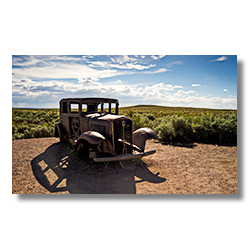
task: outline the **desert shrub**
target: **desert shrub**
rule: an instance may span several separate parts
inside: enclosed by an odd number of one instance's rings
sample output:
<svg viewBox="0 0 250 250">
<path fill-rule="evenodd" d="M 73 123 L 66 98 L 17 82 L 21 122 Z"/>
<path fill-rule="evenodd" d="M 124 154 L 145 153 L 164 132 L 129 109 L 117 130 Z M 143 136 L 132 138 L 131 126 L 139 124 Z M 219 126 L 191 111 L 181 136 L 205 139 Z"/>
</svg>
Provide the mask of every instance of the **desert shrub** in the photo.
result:
<svg viewBox="0 0 250 250">
<path fill-rule="evenodd" d="M 15 135 L 15 139 L 24 139 L 24 134 L 22 133 L 16 133 Z"/>
<path fill-rule="evenodd" d="M 210 120 L 208 116 L 204 115 L 203 116 L 195 117 L 195 120 L 194 118 L 192 126 L 193 132 L 193 139 L 197 141 L 201 141 L 208 140 L 209 136 L 210 128 Z"/>
<path fill-rule="evenodd" d="M 47 137 L 54 136 L 54 129 L 55 125 L 59 120 L 59 116 L 57 112 L 38 110 L 25 110 L 27 111 L 19 110 L 15 110 L 15 108 L 12 112 L 12 139 L 36 138 L 37 137 Z"/>
<path fill-rule="evenodd" d="M 144 127 L 146 127 L 147 122 L 145 117 L 141 115 L 137 115 L 133 117 L 133 128 L 134 130 Z"/>
<path fill-rule="evenodd" d="M 49 137 L 54 136 L 54 128 L 52 127 L 46 127 L 39 125 L 36 127 L 31 129 L 32 135 L 36 138 L 45 137 Z"/>
<path fill-rule="evenodd" d="M 170 121 L 166 122 L 163 121 L 154 129 L 158 136 L 161 141 L 172 141 L 174 137 L 174 129 L 173 125 Z"/>
<path fill-rule="evenodd" d="M 156 132 L 157 133 L 160 140 L 165 141 L 170 141 L 174 140 L 179 141 L 185 140 L 183 141 L 189 141 L 191 136 L 192 129 L 188 119 L 186 119 L 183 117 L 179 117 L 177 115 L 173 116 L 167 116 L 163 118 L 157 118 L 155 122 L 153 128 Z"/>
<path fill-rule="evenodd" d="M 155 119 L 155 115 L 151 113 L 147 113 L 143 115 L 146 116 L 150 121 L 154 121 Z"/>
<path fill-rule="evenodd" d="M 15 134 L 17 131 L 17 127 L 13 125 L 12 126 L 12 134 Z"/>
<path fill-rule="evenodd" d="M 134 116 L 134 112 L 131 110 L 129 111 L 128 111 L 126 115 L 131 118 Z"/>
<path fill-rule="evenodd" d="M 196 141 L 203 141 L 208 139 L 208 132 L 206 127 L 202 124 L 193 124 L 192 127 L 193 131 L 193 135 L 192 138 Z"/>
<path fill-rule="evenodd" d="M 180 116 L 180 117 L 175 116 L 171 119 L 174 129 L 174 137 L 178 140 L 189 140 L 190 133 L 192 129 L 190 123 L 189 125 L 189 120 L 184 118 L 185 117 Z"/>
<path fill-rule="evenodd" d="M 133 129 L 135 130 L 139 128 L 148 127 L 156 131 L 161 141 L 211 141 L 230 142 L 237 143 L 237 111 L 223 110 L 211 110 L 187 108 L 179 108 L 146 106 L 142 106 L 131 109 L 121 108 L 120 113 L 125 115 L 133 119 Z M 12 109 L 12 140 L 17 139 L 43 137 L 47 137 L 54 136 L 54 132 L 55 124 L 59 122 L 59 115 L 58 110 L 26 110 Z"/>
<path fill-rule="evenodd" d="M 231 142 L 237 143 L 237 115 L 232 115 L 217 117 L 212 114 L 213 115 L 208 115 L 210 114 L 194 119 L 192 126 L 194 134 L 194 135 L 193 139 L 199 141 L 206 141 L 206 140 L 210 141 Z"/>
<path fill-rule="evenodd" d="M 222 143 L 223 141 L 230 142 L 236 142 L 237 140 L 237 121 L 236 123 L 234 119 L 227 119 L 229 120 L 224 120 L 223 123 L 220 124 L 218 128 L 219 139 Z"/>
</svg>

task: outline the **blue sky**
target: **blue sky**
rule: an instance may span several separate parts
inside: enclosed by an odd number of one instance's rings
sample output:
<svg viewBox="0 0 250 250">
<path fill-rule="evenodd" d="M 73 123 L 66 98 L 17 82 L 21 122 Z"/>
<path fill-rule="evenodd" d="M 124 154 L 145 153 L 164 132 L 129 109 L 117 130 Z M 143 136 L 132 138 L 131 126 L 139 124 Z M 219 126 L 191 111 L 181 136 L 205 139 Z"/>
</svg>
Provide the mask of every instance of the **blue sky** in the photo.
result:
<svg viewBox="0 0 250 250">
<path fill-rule="evenodd" d="M 199 55 L 195 56 L 155 55 L 130 55 L 70 56 L 49 55 L 45 56 L 33 55 L 12 55 L 12 107 L 47 108 L 58 108 L 58 103 L 61 98 L 70 97 L 104 97 L 117 98 L 120 102 L 120 106 L 127 106 L 143 104 L 151 104 L 166 106 L 199 107 L 206 108 L 233 109 L 237 109 L 237 56 L 231 55 Z"/>
</svg>

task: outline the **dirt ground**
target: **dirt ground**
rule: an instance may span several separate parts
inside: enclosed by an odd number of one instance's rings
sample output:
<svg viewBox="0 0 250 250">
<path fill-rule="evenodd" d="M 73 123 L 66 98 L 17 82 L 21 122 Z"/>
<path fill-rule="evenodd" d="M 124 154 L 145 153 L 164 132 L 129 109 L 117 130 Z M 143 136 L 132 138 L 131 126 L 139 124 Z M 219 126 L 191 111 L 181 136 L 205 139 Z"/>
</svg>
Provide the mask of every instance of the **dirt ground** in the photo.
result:
<svg viewBox="0 0 250 250">
<path fill-rule="evenodd" d="M 224 146 L 209 144 L 193 143 L 195 144 L 165 144 L 155 141 L 147 141 L 146 151 L 156 149 L 156 153 L 152 155 L 136 160 L 123 161 L 121 166 L 118 162 L 102 163 L 95 163 L 89 160 L 85 160 L 77 158 L 71 154 L 70 150 L 56 138 L 38 138 L 34 139 L 13 140 L 12 144 L 12 194 L 49 194 L 53 193 L 64 194 L 174 194 L 237 194 L 237 146 Z"/>
</svg>

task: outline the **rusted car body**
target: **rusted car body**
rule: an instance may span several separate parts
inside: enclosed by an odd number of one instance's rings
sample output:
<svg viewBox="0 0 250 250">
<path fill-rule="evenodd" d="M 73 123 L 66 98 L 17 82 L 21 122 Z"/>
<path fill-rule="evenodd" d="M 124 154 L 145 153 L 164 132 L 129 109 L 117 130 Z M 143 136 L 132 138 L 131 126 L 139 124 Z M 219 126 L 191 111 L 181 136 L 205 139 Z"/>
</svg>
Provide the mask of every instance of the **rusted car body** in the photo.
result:
<svg viewBox="0 0 250 250">
<path fill-rule="evenodd" d="M 55 136 L 60 138 L 61 141 L 69 140 L 74 147 L 75 152 L 87 156 L 97 162 L 106 161 L 117 161 L 138 158 L 155 153 L 155 150 L 144 152 L 146 140 L 149 139 L 158 139 L 157 135 L 151 128 L 141 128 L 133 132 L 133 121 L 129 118 L 118 114 L 119 103 L 117 99 L 103 98 L 65 98 L 60 101 L 60 122 L 55 127 Z M 133 150 L 139 151 L 133 155 Z"/>
</svg>

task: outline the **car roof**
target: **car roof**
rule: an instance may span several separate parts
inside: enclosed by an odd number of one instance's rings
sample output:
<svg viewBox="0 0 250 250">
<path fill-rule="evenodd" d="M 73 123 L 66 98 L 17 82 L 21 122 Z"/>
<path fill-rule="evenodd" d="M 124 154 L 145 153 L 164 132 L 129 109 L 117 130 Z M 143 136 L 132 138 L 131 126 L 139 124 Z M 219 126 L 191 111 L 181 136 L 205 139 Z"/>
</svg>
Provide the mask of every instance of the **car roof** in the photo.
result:
<svg viewBox="0 0 250 250">
<path fill-rule="evenodd" d="M 69 101 L 84 102 L 89 103 L 93 102 L 97 102 L 102 103 L 100 102 L 111 103 L 118 103 L 118 99 L 106 98 L 92 97 L 94 98 L 64 98 L 60 100 L 60 102 L 65 101 Z"/>
</svg>

